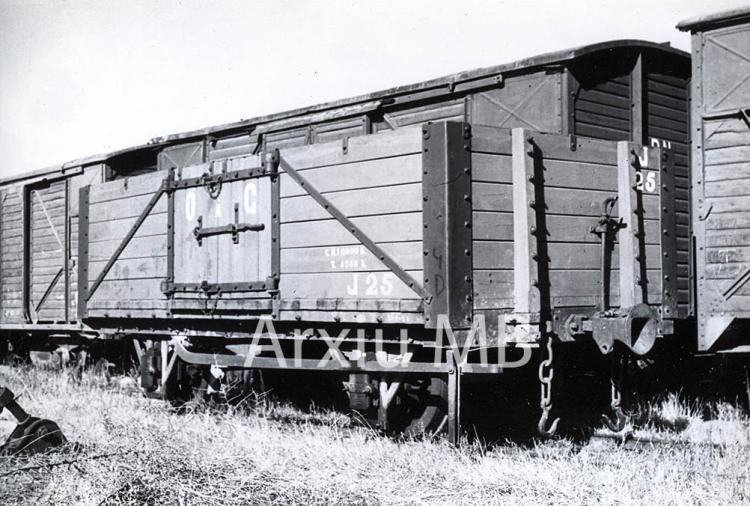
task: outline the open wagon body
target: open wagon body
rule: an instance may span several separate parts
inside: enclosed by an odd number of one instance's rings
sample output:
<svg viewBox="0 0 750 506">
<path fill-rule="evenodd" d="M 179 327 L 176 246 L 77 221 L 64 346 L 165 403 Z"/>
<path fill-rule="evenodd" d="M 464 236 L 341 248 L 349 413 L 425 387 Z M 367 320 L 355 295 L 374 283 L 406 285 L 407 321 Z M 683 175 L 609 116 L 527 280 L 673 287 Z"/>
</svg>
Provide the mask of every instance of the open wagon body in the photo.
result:
<svg viewBox="0 0 750 506">
<path fill-rule="evenodd" d="M 382 418 L 404 374 L 448 379 L 449 426 L 456 433 L 460 374 L 500 372 L 504 366 L 495 354 L 489 363 L 472 354 L 463 360 L 450 353 L 467 345 L 525 352 L 543 342 L 594 342 L 609 354 L 617 342 L 640 354 L 692 315 L 687 147 L 689 58 L 667 46 L 635 41 L 620 41 L 566 51 L 296 111 L 155 139 L 147 145 L 81 161 L 2 183 L 2 290 L 0 330 L 29 338 L 127 336 L 137 341 L 147 387 L 166 389 L 180 363 L 234 367 L 324 369 L 348 372 L 352 406 L 377 400 Z M 296 360 L 278 361 L 279 349 Z M 373 393 L 370 378 L 382 383 Z"/>
</svg>

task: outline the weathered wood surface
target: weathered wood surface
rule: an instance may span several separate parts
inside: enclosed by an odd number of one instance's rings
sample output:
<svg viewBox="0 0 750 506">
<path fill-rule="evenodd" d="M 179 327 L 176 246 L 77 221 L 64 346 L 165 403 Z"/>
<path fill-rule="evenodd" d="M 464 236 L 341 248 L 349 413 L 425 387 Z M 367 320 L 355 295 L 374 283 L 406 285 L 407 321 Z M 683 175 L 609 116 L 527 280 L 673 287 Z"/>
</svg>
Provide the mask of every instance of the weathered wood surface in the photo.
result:
<svg viewBox="0 0 750 506">
<path fill-rule="evenodd" d="M 20 186 L 4 187 L 0 193 L 0 311 L 0 323 L 13 323 L 22 321 L 21 285 L 22 281 L 22 214 L 21 209 Z"/>
<path fill-rule="evenodd" d="M 35 186 L 28 189 L 30 228 L 29 244 L 30 248 L 29 287 L 29 311 L 34 321 L 64 322 L 66 318 L 65 306 L 66 294 L 65 270 L 66 242 L 67 232 L 66 223 L 68 206 L 66 200 L 66 189 L 67 181 L 62 179 L 43 186 Z"/>
<path fill-rule="evenodd" d="M 341 142 L 282 151 L 285 160 L 334 206 L 401 267 L 418 280 L 422 278 L 422 188 L 421 129 L 413 127 L 366 138 L 350 139 L 345 151 Z M 320 310 L 320 304 L 336 303 L 336 307 L 358 308 L 359 301 L 375 300 L 396 302 L 419 299 L 418 295 L 392 272 L 348 230 L 291 178 L 281 173 L 281 270 L 280 291 L 282 308 L 291 306 L 299 311 L 293 315 L 299 317 L 302 311 Z M 348 311 L 338 316 L 344 321 L 350 319 L 371 321 L 374 317 Z M 369 313 L 388 312 L 386 307 L 369 306 Z M 307 317 L 331 319 L 330 315 L 306 313 Z M 282 312 L 281 318 L 291 317 L 291 313 Z"/>
<path fill-rule="evenodd" d="M 481 152 L 474 152 L 472 159 L 473 191 L 473 249 L 475 309 L 501 309 L 517 306 L 517 298 L 536 289 L 530 285 L 537 276 L 537 263 L 531 259 L 537 247 L 536 238 L 528 233 L 532 226 L 537 226 L 536 213 L 542 212 L 547 259 L 544 263 L 550 278 L 550 296 L 556 307 L 598 304 L 599 294 L 601 251 L 599 236 L 590 232 L 601 216 L 604 199 L 617 196 L 617 156 L 614 142 L 578 138 L 575 152 L 571 150 L 569 137 L 526 132 L 526 139 L 515 148 L 519 162 L 523 160 L 528 167 L 514 184 L 528 188 L 526 192 L 514 191 L 512 183 L 512 157 L 507 154 L 510 150 L 506 130 L 483 127 L 479 131 Z M 654 300 L 660 289 L 661 234 L 658 197 L 650 195 L 643 195 L 643 224 L 647 271 L 646 281 L 650 300 Z M 616 275 L 619 258 L 618 240 L 625 232 L 621 231 L 616 238 L 612 253 L 613 272 L 611 301 L 617 301 Z M 513 229 L 520 213 L 528 216 L 520 234 Z M 518 260 L 531 264 L 519 271 Z M 535 243 L 524 248 L 520 246 L 525 240 Z M 525 280 L 514 292 L 514 286 L 521 278 Z M 543 185 L 543 191 L 534 191 L 534 185 Z M 679 256 L 687 268 L 687 255 Z M 534 184 L 530 186 L 529 177 L 534 177 Z M 528 154 L 534 149 L 534 158 Z"/>
<path fill-rule="evenodd" d="M 90 316 L 103 316 L 97 309 L 116 301 L 123 310 L 138 309 L 126 301 L 140 301 L 152 305 L 165 300 L 159 284 L 166 276 L 166 252 L 167 234 L 166 219 L 167 197 L 163 194 L 156 205 L 133 237 L 126 245 L 98 288 L 91 294 L 87 306 Z M 159 189 L 166 175 L 164 171 L 91 186 L 89 194 L 90 198 L 89 249 L 88 259 L 89 263 L 88 278 L 90 287 L 123 241 L 153 196 Z"/>
</svg>

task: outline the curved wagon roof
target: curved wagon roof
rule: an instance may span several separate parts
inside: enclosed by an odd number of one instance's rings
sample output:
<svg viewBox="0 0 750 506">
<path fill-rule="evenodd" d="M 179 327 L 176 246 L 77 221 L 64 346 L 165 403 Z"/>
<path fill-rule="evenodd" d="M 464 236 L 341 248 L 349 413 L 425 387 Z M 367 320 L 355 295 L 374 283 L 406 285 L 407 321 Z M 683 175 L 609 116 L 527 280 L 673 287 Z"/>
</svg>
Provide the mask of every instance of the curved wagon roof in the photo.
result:
<svg viewBox="0 0 750 506">
<path fill-rule="evenodd" d="M 153 138 L 148 143 L 110 152 L 73 160 L 65 163 L 27 173 L 0 179 L 1 185 L 33 177 L 41 177 L 84 165 L 99 163 L 117 156 L 141 150 L 149 150 L 191 139 L 197 139 L 210 135 L 228 135 L 261 129 L 265 132 L 282 130 L 302 126 L 329 118 L 343 117 L 373 110 L 395 104 L 424 98 L 424 94 L 431 92 L 435 95 L 466 91 L 501 81 L 505 74 L 519 73 L 536 68 L 561 64 L 584 57 L 601 53 L 639 50 L 653 51 L 689 61 L 689 54 L 664 43 L 657 43 L 641 40 L 625 39 L 597 43 L 539 55 L 505 64 L 456 73 L 427 81 L 395 87 L 367 94 L 224 124 Z"/>
<path fill-rule="evenodd" d="M 682 21 L 676 26 L 679 30 L 686 31 L 699 31 L 716 27 L 750 21 L 750 7 L 744 7 L 727 11 L 694 17 Z"/>
</svg>

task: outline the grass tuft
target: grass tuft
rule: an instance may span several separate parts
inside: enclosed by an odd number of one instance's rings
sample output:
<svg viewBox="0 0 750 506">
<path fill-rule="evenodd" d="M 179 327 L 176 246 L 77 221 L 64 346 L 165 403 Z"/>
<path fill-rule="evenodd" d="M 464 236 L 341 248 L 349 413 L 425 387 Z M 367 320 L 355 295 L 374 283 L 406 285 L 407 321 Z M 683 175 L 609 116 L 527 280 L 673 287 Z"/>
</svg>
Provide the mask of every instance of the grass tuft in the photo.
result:
<svg viewBox="0 0 750 506">
<path fill-rule="evenodd" d="M 248 397 L 238 406 L 196 404 L 179 413 L 163 402 L 143 398 L 131 380 L 84 372 L 80 377 L 46 369 L 0 368 L 0 382 L 21 395 L 19 401 L 30 413 L 56 421 L 72 443 L 58 451 L 26 458 L 0 457 L 0 504 L 173 504 L 177 505 L 262 504 L 476 504 L 499 503 L 538 504 L 680 504 L 733 504 L 750 502 L 750 481 L 748 461 L 748 420 L 744 414 L 728 405 L 710 406 L 711 418 L 702 406 L 690 406 L 676 395 L 649 406 L 636 431 L 663 435 L 691 444 L 624 446 L 597 439 L 582 444 L 559 439 L 522 447 L 512 444 L 490 447 L 477 438 L 457 449 L 438 439 L 389 440 L 354 424 L 343 414 L 314 407 L 306 413 L 264 395 Z M 14 425 L 6 411 L 0 415 L 0 435 L 8 434 Z"/>
</svg>

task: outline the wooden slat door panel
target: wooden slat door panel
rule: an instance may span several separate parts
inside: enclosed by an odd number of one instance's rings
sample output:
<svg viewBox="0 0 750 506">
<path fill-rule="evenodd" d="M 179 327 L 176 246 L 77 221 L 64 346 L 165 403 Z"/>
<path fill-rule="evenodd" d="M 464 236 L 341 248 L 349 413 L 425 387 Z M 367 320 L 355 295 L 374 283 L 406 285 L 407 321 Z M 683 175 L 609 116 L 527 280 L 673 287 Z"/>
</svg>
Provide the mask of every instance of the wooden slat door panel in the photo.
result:
<svg viewBox="0 0 750 506">
<path fill-rule="evenodd" d="M 65 244 L 67 235 L 66 224 L 66 180 L 61 180 L 45 186 L 32 187 L 28 191 L 29 221 L 29 265 L 28 312 L 33 321 L 44 321 L 61 322 L 66 320 L 67 283 Z"/>
</svg>

